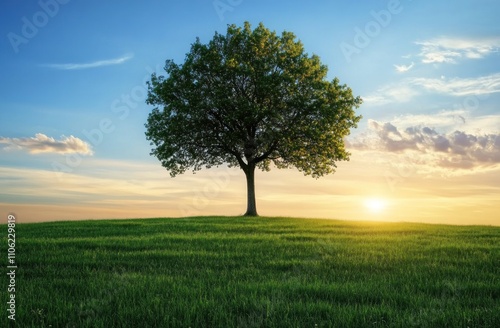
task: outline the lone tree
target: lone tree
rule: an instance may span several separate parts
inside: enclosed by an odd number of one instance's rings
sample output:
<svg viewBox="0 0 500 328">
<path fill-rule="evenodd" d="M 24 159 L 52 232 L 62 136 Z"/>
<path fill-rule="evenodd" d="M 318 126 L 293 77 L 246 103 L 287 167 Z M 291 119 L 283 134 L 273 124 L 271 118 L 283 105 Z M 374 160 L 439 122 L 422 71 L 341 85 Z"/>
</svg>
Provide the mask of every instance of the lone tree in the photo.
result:
<svg viewBox="0 0 500 328">
<path fill-rule="evenodd" d="M 204 167 L 208 168 L 225 164 L 231 167 L 239 166 L 246 175 L 247 187 L 247 216 L 257 216 L 254 173 L 256 168 L 269 172 L 272 163 L 278 168 L 294 167 L 306 174 L 316 178 L 335 172 L 336 161 L 349 160 L 349 153 L 345 150 L 344 139 L 361 118 L 354 111 L 363 101 L 358 97 L 354 97 L 350 88 L 340 84 L 338 79 L 326 80 L 327 68 L 316 55 L 309 56 L 293 33 L 283 32 L 280 36 L 266 28 L 262 23 L 252 31 L 250 23 L 245 22 L 244 27 L 228 26 L 226 35 L 216 33 L 208 44 L 202 44 L 198 38 L 186 55 L 184 64 L 179 65 L 167 59 L 165 67 L 168 77 L 153 75 L 148 83 L 148 93 L 147 104 L 156 106 L 149 115 L 146 125 L 146 135 L 153 148 L 151 154 L 156 156 L 173 177 L 191 168 L 194 172 Z"/>
</svg>

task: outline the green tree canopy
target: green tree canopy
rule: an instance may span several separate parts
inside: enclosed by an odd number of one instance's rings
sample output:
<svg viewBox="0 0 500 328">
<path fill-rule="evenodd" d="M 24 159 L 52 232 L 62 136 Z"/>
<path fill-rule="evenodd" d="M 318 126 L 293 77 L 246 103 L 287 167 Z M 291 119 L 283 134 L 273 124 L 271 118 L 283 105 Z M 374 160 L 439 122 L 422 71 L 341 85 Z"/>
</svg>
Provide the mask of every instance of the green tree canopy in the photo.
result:
<svg viewBox="0 0 500 328">
<path fill-rule="evenodd" d="M 293 33 L 286 31 L 278 35 L 261 24 L 253 30 L 247 21 L 243 27 L 228 26 L 226 35 L 216 33 L 208 44 L 203 44 L 197 38 L 181 66 L 168 59 L 165 68 L 168 77 L 152 75 L 149 85 L 147 103 L 156 106 L 148 116 L 146 137 L 154 147 L 151 154 L 156 156 L 173 177 L 190 169 L 194 171 L 224 164 L 241 167 L 247 179 L 247 215 L 257 215 L 255 196 L 255 167 L 267 171 L 273 163 L 278 169 L 294 167 L 306 174 L 317 178 L 335 172 L 336 162 L 349 159 L 349 153 L 345 150 L 344 139 L 356 125 L 362 116 L 356 116 L 354 111 L 363 101 L 358 97 L 354 97 L 350 88 L 340 84 L 339 79 L 327 80 L 327 68 L 316 55 L 309 56 Z"/>
</svg>

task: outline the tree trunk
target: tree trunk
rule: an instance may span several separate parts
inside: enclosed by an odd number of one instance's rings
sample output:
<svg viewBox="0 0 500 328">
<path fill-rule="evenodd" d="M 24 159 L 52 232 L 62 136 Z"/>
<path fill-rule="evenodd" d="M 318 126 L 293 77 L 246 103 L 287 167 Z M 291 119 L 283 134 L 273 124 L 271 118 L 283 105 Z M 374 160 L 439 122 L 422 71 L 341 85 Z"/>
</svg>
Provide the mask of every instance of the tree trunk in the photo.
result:
<svg viewBox="0 0 500 328">
<path fill-rule="evenodd" d="M 243 215 L 248 216 L 258 216 L 256 208 L 255 187 L 255 165 L 253 164 L 249 164 L 245 171 L 244 171 L 246 176 L 247 184 L 247 210 L 245 214 Z"/>
</svg>

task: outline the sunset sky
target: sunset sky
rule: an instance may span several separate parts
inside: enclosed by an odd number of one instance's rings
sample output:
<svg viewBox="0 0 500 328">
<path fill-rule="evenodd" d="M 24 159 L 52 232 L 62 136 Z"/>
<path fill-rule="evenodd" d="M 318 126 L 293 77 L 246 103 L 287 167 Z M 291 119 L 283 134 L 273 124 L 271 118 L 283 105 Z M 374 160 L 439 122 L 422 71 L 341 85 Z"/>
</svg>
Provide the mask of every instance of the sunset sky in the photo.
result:
<svg viewBox="0 0 500 328">
<path fill-rule="evenodd" d="M 420 1 L 350 1 L 214 0 L 170 1 L 164 0 L 130 1 L 62 0 L 10 1 L 0 3 L 0 212 L 6 222 L 8 213 L 16 213 L 19 222 L 107 218 L 168 217 L 203 215 L 241 215 L 246 209 L 245 175 L 239 169 L 217 168 L 171 178 L 156 158 L 149 155 L 151 147 L 145 137 L 145 122 L 152 107 L 145 104 L 146 94 L 145 83 L 154 71 L 161 74 L 166 58 L 181 63 L 196 37 L 207 43 L 216 31 L 225 33 L 228 24 L 242 25 L 247 20 L 255 27 L 261 22 L 267 27 L 280 33 L 285 30 L 295 33 L 309 54 L 317 54 L 328 67 L 330 79 L 337 77 L 365 101 L 356 112 L 364 116 L 359 125 L 346 140 L 352 160 L 339 163 L 337 173 L 316 180 L 293 170 L 276 170 L 256 173 L 257 209 L 261 215 L 360 220 L 500 225 L 500 5 L 496 0 Z"/>
</svg>

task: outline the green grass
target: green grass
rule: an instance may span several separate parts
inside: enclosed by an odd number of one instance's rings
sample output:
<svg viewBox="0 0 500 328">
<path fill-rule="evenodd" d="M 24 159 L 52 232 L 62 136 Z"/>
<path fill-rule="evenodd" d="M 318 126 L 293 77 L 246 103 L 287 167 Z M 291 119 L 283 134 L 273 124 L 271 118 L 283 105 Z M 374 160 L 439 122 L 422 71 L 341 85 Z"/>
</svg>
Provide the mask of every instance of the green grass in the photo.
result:
<svg viewBox="0 0 500 328">
<path fill-rule="evenodd" d="M 16 322 L 19 327 L 355 327 L 500 327 L 500 227 L 453 226 L 400 223 L 379 223 L 279 218 L 204 217 L 200 218 L 91 221 L 27 224 L 16 224 L 16 257 L 18 265 L 16 280 Z M 2 224 L 1 250 L 6 264 L 7 227 Z M 3 313 L 0 326 L 7 327 L 7 294 L 2 292 Z M 6 290 L 8 282 L 4 274 L 2 290 Z"/>
</svg>

